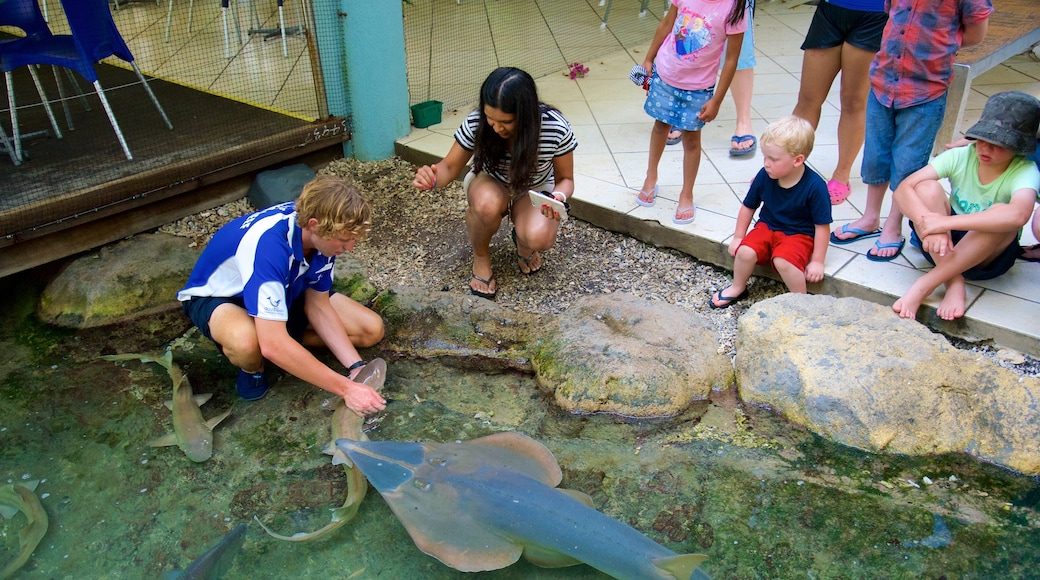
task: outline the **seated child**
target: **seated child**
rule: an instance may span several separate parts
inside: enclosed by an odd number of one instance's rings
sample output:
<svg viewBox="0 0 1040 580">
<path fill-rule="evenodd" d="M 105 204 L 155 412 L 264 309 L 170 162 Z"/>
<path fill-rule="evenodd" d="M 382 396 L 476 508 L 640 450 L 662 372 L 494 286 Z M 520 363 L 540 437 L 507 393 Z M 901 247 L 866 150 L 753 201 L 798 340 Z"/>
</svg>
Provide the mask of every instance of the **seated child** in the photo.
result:
<svg viewBox="0 0 1040 580">
<path fill-rule="evenodd" d="M 756 264 L 772 266 L 792 293 L 806 293 L 806 282 L 820 282 L 824 275 L 824 260 L 828 245 L 831 204 L 826 182 L 804 163 L 814 144 L 814 129 L 808 121 L 794 116 L 789 116 L 769 124 L 758 141 L 764 158 L 764 167 L 753 180 L 738 215 L 734 236 L 727 249 L 734 258 L 734 271 L 732 285 L 712 295 L 709 300 L 710 308 L 725 308 L 748 296 L 747 283 Z M 761 206 L 760 219 L 752 230 L 748 230 L 755 212 Z"/>
<path fill-rule="evenodd" d="M 1030 220 L 1040 178 L 1036 164 L 1024 157 L 1036 151 L 1035 136 L 1040 125 L 1040 101 L 1024 92 L 1010 91 L 990 96 L 979 121 L 964 134 L 975 144 L 945 151 L 902 182 L 894 193 L 894 200 L 904 215 L 908 216 L 914 235 L 911 240 L 935 267 L 919 278 L 892 307 L 902 318 L 914 318 L 923 300 L 942 284 L 946 293 L 937 309 L 941 319 L 950 320 L 963 316 L 966 308 L 966 280 L 985 280 L 994 278 L 1009 270 L 1021 252 L 1018 240 L 1022 227 Z M 952 193 L 949 198 L 939 181 L 948 177 Z"/>
</svg>

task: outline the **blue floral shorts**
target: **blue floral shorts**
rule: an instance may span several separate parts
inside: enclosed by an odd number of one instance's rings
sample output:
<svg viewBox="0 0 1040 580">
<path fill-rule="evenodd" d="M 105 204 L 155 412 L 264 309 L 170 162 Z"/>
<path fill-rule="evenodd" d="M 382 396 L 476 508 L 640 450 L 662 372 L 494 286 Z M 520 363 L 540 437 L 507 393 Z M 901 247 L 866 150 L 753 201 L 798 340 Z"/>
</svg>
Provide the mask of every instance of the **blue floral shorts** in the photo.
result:
<svg viewBox="0 0 1040 580">
<path fill-rule="evenodd" d="M 714 87 L 700 90 L 687 90 L 675 88 L 665 82 L 654 72 L 644 107 L 646 113 L 657 120 L 684 131 L 699 131 L 706 124 L 697 116 L 706 102 L 711 99 L 714 93 Z"/>
</svg>

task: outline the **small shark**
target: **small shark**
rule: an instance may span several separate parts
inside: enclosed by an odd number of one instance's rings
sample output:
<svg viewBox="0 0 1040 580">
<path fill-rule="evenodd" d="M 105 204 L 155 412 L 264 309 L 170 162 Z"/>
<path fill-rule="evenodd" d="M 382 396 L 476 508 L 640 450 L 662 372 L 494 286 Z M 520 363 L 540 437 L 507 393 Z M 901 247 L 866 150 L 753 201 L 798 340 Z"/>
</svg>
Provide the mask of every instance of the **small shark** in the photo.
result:
<svg viewBox="0 0 1040 580">
<path fill-rule="evenodd" d="M 245 539 L 247 528 L 246 523 L 240 523 L 215 545 L 206 552 L 195 559 L 188 567 L 183 570 L 168 571 L 163 576 L 168 580 L 219 580 L 231 567 L 234 559 L 240 551 Z"/>
<path fill-rule="evenodd" d="M 562 481 L 562 472 L 551 452 L 538 442 L 518 432 L 506 432 L 464 442 L 444 443 L 367 442 L 341 439 L 336 442 L 386 500 L 419 549 L 455 569 L 470 572 L 498 569 L 514 564 L 522 555 L 537 566 L 557 567 L 583 563 L 621 580 L 646 580 L 708 578 L 697 568 L 708 556 L 695 554 L 677 555 L 635 529 L 594 509 L 590 497 L 582 492 L 555 488 Z"/>
<path fill-rule="evenodd" d="M 19 534 L 19 552 L 16 558 L 0 570 L 0 578 L 7 578 L 12 575 L 26 563 L 44 536 L 48 528 L 48 515 L 34 492 L 39 482 L 35 480 L 22 483 L 8 484 L 0 487 L 0 514 L 6 519 L 11 519 L 19 511 L 26 515 L 27 521 L 26 525 Z"/>
<path fill-rule="evenodd" d="M 339 528 L 355 516 L 367 491 L 367 481 L 364 475 L 335 444 L 337 440 L 345 438 L 357 441 L 369 441 L 363 429 L 364 420 L 346 406 L 342 398 L 337 397 L 331 423 L 332 439 L 323 452 L 333 456 L 332 463 L 336 465 L 343 464 L 348 480 L 348 489 L 343 506 L 332 510 L 331 522 L 322 528 L 310 533 L 297 533 L 291 536 L 286 536 L 275 533 L 254 516 L 258 524 L 271 536 L 284 541 L 302 542 L 320 538 Z M 377 358 L 363 366 L 353 380 L 367 385 L 380 391 L 386 379 L 387 364 L 383 359 Z"/>
<path fill-rule="evenodd" d="M 212 394 L 195 395 L 187 378 L 173 361 L 171 351 L 167 350 L 163 356 L 159 357 L 143 354 L 128 354 L 101 356 L 102 359 L 115 362 L 133 360 L 156 363 L 166 368 L 173 383 L 173 398 L 164 405 L 173 412 L 173 433 L 147 443 L 151 447 L 178 446 L 190 460 L 197 462 L 207 461 L 212 455 L 213 441 L 213 429 L 230 414 L 231 409 L 208 420 L 204 420 L 200 407 L 211 398 Z"/>
</svg>

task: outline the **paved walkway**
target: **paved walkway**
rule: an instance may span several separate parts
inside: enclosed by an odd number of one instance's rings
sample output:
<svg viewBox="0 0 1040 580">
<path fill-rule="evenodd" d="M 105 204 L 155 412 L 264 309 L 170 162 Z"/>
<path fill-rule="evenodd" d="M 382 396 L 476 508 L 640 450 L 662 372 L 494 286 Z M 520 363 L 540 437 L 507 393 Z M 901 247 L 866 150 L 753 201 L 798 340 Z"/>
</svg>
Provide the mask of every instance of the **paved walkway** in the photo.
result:
<svg viewBox="0 0 1040 580">
<path fill-rule="evenodd" d="M 705 261 L 731 270 L 733 261 L 726 250 L 747 185 L 761 166 L 761 155 L 734 159 L 727 154 L 735 116 L 731 98 L 726 100 L 717 119 L 705 127 L 702 139 L 704 153 L 694 192 L 698 212 L 695 223 L 678 227 L 671 222 L 681 184 L 682 145 L 668 146 L 660 164 L 658 204 L 651 208 L 638 207 L 635 200 L 646 170 L 651 119 L 641 110 L 645 94 L 627 79 L 632 65 L 643 60 L 644 46 L 590 62 L 587 77 L 573 80 L 558 74 L 537 80 L 541 98 L 561 109 L 572 124 L 581 144 L 575 154 L 576 190 L 572 205 L 575 217 L 612 230 L 624 232 L 646 242 L 677 249 Z M 969 284 L 967 316 L 951 323 L 937 318 L 935 309 L 942 297 L 942 288 L 928 298 L 918 314 L 918 320 L 943 332 L 972 339 L 987 339 L 1040 358 L 1040 263 L 1018 262 L 1009 273 L 995 280 Z M 752 111 L 755 134 L 759 134 L 769 122 L 790 113 L 795 105 L 800 76 L 801 54 L 799 47 L 811 19 L 812 10 L 793 10 L 785 3 L 761 5 L 755 24 L 757 60 Z M 843 246 L 831 245 L 827 252 L 825 281 L 811 286 L 809 292 L 858 297 L 890 306 L 930 264 L 908 243 L 900 257 L 889 263 L 870 262 L 864 255 L 875 240 L 866 240 Z M 961 130 L 977 120 L 988 94 L 1014 89 L 1040 96 L 1040 63 L 1025 55 L 1014 58 L 975 80 Z M 452 135 L 467 111 L 460 109 L 429 129 L 417 129 L 397 144 L 402 157 L 417 162 L 443 156 L 452 145 Z M 836 82 L 824 110 L 809 164 L 827 179 L 837 159 L 836 131 L 839 107 Z M 867 190 L 858 177 L 860 160 L 856 160 L 850 199 L 832 210 L 835 226 L 860 217 Z M 1029 231 L 1024 232 L 1022 244 L 1035 243 Z M 904 222 L 904 235 L 909 236 L 909 226 Z M 890 198 L 881 213 L 887 215 Z"/>
</svg>

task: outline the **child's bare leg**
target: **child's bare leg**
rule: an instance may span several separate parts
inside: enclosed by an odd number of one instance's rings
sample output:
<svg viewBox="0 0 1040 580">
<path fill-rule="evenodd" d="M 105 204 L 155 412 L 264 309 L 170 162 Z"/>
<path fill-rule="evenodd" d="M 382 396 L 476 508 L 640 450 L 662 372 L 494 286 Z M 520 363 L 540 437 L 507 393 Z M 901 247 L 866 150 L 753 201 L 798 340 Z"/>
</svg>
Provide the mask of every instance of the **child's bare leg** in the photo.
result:
<svg viewBox="0 0 1040 580">
<path fill-rule="evenodd" d="M 863 215 L 858 219 L 848 224 L 848 229 L 857 229 L 870 232 L 879 227 L 880 223 L 880 212 L 889 184 L 886 182 L 881 184 L 867 186 L 867 195 L 865 207 L 863 209 Z M 856 236 L 851 233 L 842 234 L 840 227 L 834 229 L 834 234 L 840 239 L 850 239 Z"/>
<path fill-rule="evenodd" d="M 791 293 L 807 293 L 807 286 L 804 271 L 795 266 L 788 261 L 782 258 L 773 258 L 773 266 Z"/>
<path fill-rule="evenodd" d="M 678 202 L 675 218 L 679 220 L 688 219 L 694 215 L 693 189 L 699 169 L 701 157 L 701 131 L 685 131 L 683 135 L 683 146 L 684 150 L 683 161 L 683 183 Z"/>
<path fill-rule="evenodd" d="M 671 126 L 656 119 L 651 134 L 647 172 L 639 195 L 639 199 L 648 203 L 653 201 L 654 197 L 654 189 L 658 180 L 658 166 L 666 144 L 667 136 Z"/>
<path fill-rule="evenodd" d="M 734 260 L 733 277 L 732 283 L 727 287 L 715 293 L 711 298 L 712 303 L 717 307 L 722 307 L 726 305 L 727 301 L 721 299 L 722 294 L 728 298 L 732 299 L 738 296 L 747 289 L 747 284 L 757 262 L 757 253 L 751 248 L 747 246 L 740 246 L 737 250 Z"/>
<path fill-rule="evenodd" d="M 940 316 L 947 319 L 943 314 L 951 315 L 955 318 L 963 315 L 966 302 L 966 288 L 962 275 L 967 270 L 979 264 L 986 263 L 997 257 L 1004 250 L 1014 237 L 1015 233 L 994 233 L 969 231 L 956 245 L 953 251 L 944 256 L 931 254 L 936 266 L 913 283 L 906 293 L 892 307 L 902 318 L 915 318 L 917 311 L 924 299 L 932 293 L 941 284 L 946 285 L 947 293 L 940 307 Z"/>
</svg>

